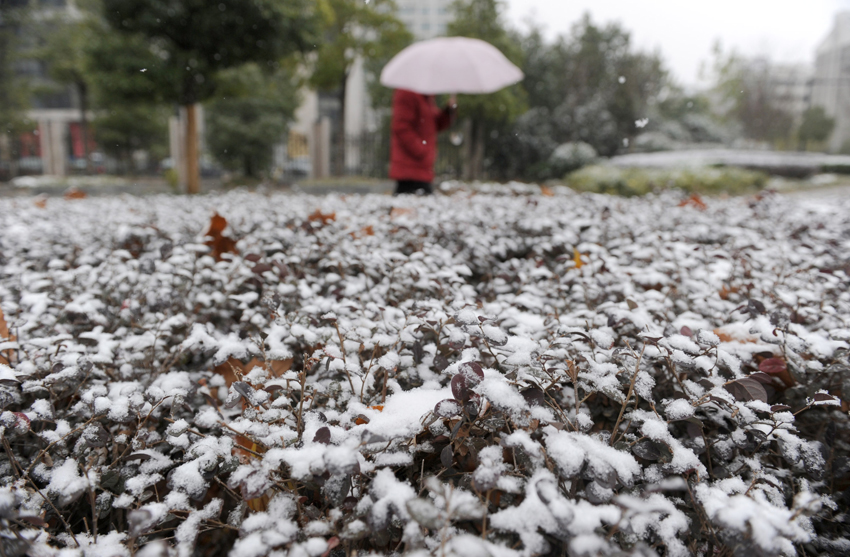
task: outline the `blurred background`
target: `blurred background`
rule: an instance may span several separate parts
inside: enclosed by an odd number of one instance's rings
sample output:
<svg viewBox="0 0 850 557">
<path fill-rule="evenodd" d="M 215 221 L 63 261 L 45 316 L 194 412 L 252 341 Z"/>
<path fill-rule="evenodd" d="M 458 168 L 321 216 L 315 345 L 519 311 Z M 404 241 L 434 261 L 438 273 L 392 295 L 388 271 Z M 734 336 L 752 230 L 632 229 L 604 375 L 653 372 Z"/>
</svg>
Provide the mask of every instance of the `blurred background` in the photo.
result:
<svg viewBox="0 0 850 557">
<path fill-rule="evenodd" d="M 436 169 L 439 179 L 548 181 L 562 179 L 604 181 L 599 174 L 620 168 L 672 168 L 693 163 L 742 171 L 723 175 L 724 183 L 764 181 L 765 174 L 801 178 L 825 172 L 850 173 L 850 151 L 850 10 L 850 2 L 819 0 L 805 3 L 721 0 L 700 4 L 664 0 L 595 2 L 580 0 L 183 0 L 165 3 L 140 0 L 1 0 L 0 5 L 0 182 L 27 183 L 78 176 L 121 176 L 167 184 L 176 191 L 199 191 L 194 174 L 205 183 L 308 183 L 312 181 L 381 181 L 387 175 L 391 92 L 376 82 L 382 66 L 397 52 L 414 41 L 443 35 L 476 37 L 492 43 L 525 72 L 525 81 L 491 95 L 459 97 L 460 116 L 450 133 L 442 135 Z"/>
</svg>

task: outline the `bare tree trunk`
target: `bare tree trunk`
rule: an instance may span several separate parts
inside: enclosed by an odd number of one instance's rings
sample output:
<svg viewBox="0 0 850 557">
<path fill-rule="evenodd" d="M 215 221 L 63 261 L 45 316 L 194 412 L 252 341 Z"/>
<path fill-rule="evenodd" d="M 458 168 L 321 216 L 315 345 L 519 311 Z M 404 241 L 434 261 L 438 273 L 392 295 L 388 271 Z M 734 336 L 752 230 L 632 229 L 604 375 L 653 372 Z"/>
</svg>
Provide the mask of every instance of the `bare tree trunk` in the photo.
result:
<svg viewBox="0 0 850 557">
<path fill-rule="evenodd" d="M 472 159 L 473 151 L 472 147 L 473 139 L 472 135 L 473 129 L 473 121 L 469 118 L 465 118 L 462 124 L 462 132 L 465 138 L 461 151 L 461 179 L 464 181 L 469 181 L 472 179 L 473 169 L 473 163 Z"/>
<path fill-rule="evenodd" d="M 81 137 L 83 149 L 83 154 L 85 162 L 85 170 L 86 174 L 91 174 L 91 163 L 89 155 L 88 134 L 87 108 L 88 104 L 88 93 L 87 86 L 84 82 L 80 81 L 77 84 L 80 101 L 80 123 Z"/>
<path fill-rule="evenodd" d="M 463 145 L 462 154 L 462 180 L 467 181 L 478 180 L 482 178 L 485 142 L 484 139 L 484 126 L 480 121 L 470 118 L 463 121 L 463 133 L 466 138 Z"/>
<path fill-rule="evenodd" d="M 485 145 L 484 136 L 484 127 L 481 122 L 477 122 L 474 126 L 474 142 L 472 158 L 472 180 L 478 180 L 482 179 L 483 171 L 484 149 Z"/>
<path fill-rule="evenodd" d="M 186 152 L 186 173 L 187 193 L 192 194 L 196 194 L 200 192 L 200 184 L 199 161 L 197 129 L 196 112 L 196 108 L 194 104 L 190 104 L 185 107 L 186 109 L 187 120 L 185 154 Z"/>
<path fill-rule="evenodd" d="M 337 159 L 334 163 L 333 173 L 338 176 L 345 175 L 346 157 L 346 99 L 348 72 L 346 72 L 343 77 L 340 86 L 339 100 L 340 102 L 340 114 L 336 140 L 337 142 Z"/>
</svg>

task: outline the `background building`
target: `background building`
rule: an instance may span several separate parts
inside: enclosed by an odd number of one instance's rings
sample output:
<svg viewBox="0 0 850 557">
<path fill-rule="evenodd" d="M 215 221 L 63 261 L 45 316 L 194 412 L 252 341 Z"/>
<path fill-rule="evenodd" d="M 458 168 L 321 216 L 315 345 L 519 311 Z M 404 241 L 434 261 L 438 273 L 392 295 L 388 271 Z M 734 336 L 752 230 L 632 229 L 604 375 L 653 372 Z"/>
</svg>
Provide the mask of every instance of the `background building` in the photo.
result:
<svg viewBox="0 0 850 557">
<path fill-rule="evenodd" d="M 452 0 L 398 0 L 399 17 L 418 40 L 441 36 L 446 34 L 448 25 L 451 20 L 451 6 Z"/>
<path fill-rule="evenodd" d="M 771 80 L 773 84 L 773 96 L 779 107 L 793 116 L 796 124 L 799 124 L 803 114 L 810 106 L 814 71 L 810 64 L 774 64 L 771 69 Z"/>
<path fill-rule="evenodd" d="M 828 149 L 833 152 L 850 150 L 850 12 L 841 12 L 835 16 L 833 28 L 817 48 L 815 69 L 811 97 L 811 106 L 822 106 L 828 115 L 835 119 L 835 126 L 828 142 Z"/>
<path fill-rule="evenodd" d="M 64 176 L 77 169 L 84 170 L 86 166 L 85 153 L 95 151 L 95 145 L 90 132 L 87 141 L 88 145 L 84 147 L 81 120 L 80 100 L 76 90 L 72 86 L 59 84 L 50 79 L 45 63 L 37 59 L 23 59 L 16 62 L 16 73 L 26 78 L 35 94 L 30 98 L 31 108 L 27 113 L 27 119 L 34 123 L 33 130 L 18 137 L 5 140 L 18 142 L 21 158 L 17 161 L 19 174 L 38 173 Z M 31 11 L 31 17 L 37 20 L 57 17 L 67 19 L 81 17 L 74 0 L 15 0 L 10 6 L 21 8 L 28 7 Z M 22 36 L 23 40 L 20 48 L 33 48 L 38 45 L 31 44 L 32 37 Z"/>
</svg>

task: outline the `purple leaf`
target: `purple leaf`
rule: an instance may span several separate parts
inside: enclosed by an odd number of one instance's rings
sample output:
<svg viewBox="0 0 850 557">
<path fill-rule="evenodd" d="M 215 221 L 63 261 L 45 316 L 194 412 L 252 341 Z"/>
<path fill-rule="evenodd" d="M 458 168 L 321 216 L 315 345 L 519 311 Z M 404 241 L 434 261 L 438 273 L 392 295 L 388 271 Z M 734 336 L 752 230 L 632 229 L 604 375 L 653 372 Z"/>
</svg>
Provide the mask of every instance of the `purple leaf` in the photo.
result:
<svg viewBox="0 0 850 557">
<path fill-rule="evenodd" d="M 770 374 L 779 374 L 787 370 L 786 363 L 782 358 L 769 358 L 762 361 L 759 365 L 759 370 L 765 373 Z"/>
<path fill-rule="evenodd" d="M 452 378 L 451 383 L 451 387 L 453 395 L 457 401 L 465 402 L 469 400 L 471 392 L 465 376 L 459 373 Z"/>
<path fill-rule="evenodd" d="M 452 466 L 453 458 L 453 454 L 452 445 L 448 444 L 441 452 L 440 457 L 441 463 L 444 468 L 449 468 Z"/>
<path fill-rule="evenodd" d="M 474 386 L 484 379 L 484 375 L 482 367 L 478 362 L 464 362 L 459 365 L 459 373 L 463 375 L 470 387 Z"/>
<path fill-rule="evenodd" d="M 535 387 L 531 387 L 522 391 L 521 394 L 526 401 L 530 406 L 545 406 L 545 399 L 543 391 L 539 388 Z"/>
<path fill-rule="evenodd" d="M 451 399 L 446 399 L 435 404 L 434 413 L 438 416 L 444 418 L 448 418 L 456 416 L 460 414 L 462 409 L 461 405 L 457 400 Z"/>
<path fill-rule="evenodd" d="M 314 443 L 319 443 L 327 445 L 331 443 L 331 433 L 328 427 L 325 426 L 318 429 L 315 434 L 313 440 Z"/>
<path fill-rule="evenodd" d="M 742 378 L 725 385 L 726 390 L 730 392 L 738 401 L 743 401 L 758 400 L 767 403 L 768 396 L 762 384 L 756 380 L 749 378 Z"/>
</svg>

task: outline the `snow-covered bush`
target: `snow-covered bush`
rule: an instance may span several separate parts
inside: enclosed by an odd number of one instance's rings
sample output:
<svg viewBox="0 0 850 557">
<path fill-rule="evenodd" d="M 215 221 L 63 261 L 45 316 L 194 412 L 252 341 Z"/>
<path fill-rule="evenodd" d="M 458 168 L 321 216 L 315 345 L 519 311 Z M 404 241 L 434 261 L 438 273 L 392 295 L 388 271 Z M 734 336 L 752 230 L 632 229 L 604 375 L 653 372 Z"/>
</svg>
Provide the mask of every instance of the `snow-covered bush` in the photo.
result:
<svg viewBox="0 0 850 557">
<path fill-rule="evenodd" d="M 592 163 L 598 156 L 594 148 L 589 144 L 582 142 L 569 142 L 560 145 L 554 150 L 549 160 L 549 164 L 552 170 L 552 175 L 557 176 L 562 176 L 567 173 Z"/>
<path fill-rule="evenodd" d="M 746 555 L 843 554 L 850 551 L 848 432 L 850 309 L 850 202 L 787 200 L 770 194 L 688 205 L 674 191 L 628 199 L 514 186 L 428 198 L 271 196 L 242 192 L 200 197 L 109 198 L 65 201 L 0 200 L 0 540 L 5 556 L 306 556 L 368 554 L 451 555 Z"/>
<path fill-rule="evenodd" d="M 668 135 L 660 131 L 647 131 L 636 136 L 633 143 L 634 150 L 638 152 L 651 152 L 672 150 L 680 145 L 675 140 Z"/>
<path fill-rule="evenodd" d="M 626 196 L 643 195 L 650 192 L 665 189 L 678 189 L 688 192 L 709 193 L 713 194 L 726 193 L 734 194 L 753 193 L 766 186 L 768 176 L 762 172 L 732 167 L 705 167 L 662 169 L 658 168 L 624 168 L 612 166 L 593 165 L 576 170 L 565 177 L 565 184 L 578 191 L 621 195 Z"/>
</svg>

